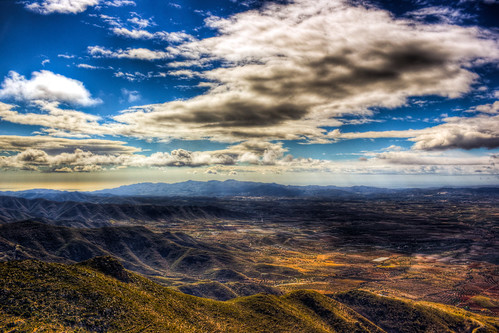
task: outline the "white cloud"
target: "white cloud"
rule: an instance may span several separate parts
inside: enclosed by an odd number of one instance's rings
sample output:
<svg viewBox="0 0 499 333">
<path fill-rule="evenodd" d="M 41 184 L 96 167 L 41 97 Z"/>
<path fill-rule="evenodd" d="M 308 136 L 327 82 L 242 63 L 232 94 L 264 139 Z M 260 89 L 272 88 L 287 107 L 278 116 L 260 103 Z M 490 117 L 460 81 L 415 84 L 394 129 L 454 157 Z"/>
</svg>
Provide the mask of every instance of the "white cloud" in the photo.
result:
<svg viewBox="0 0 499 333">
<path fill-rule="evenodd" d="M 28 1 L 24 2 L 25 8 L 31 11 L 44 15 L 56 13 L 67 14 L 75 14 L 83 12 L 89 7 L 98 5 L 100 0 L 43 0 L 41 1 Z"/>
<path fill-rule="evenodd" d="M 18 101 L 30 101 L 37 100 L 56 101 L 85 106 L 89 106 L 101 103 L 101 100 L 92 98 L 90 93 L 84 86 L 82 82 L 45 70 L 37 72 L 33 72 L 31 79 L 27 79 L 23 76 L 14 71 L 10 71 L 8 76 L 4 80 L 1 85 L 0 94 L 0 98 L 12 98 Z"/>
<path fill-rule="evenodd" d="M 172 56 L 169 52 L 151 50 L 144 48 L 129 48 L 124 50 L 120 49 L 113 51 L 104 47 L 98 46 L 88 46 L 88 53 L 92 56 L 96 58 L 102 57 L 109 58 L 125 58 L 130 59 L 145 60 L 150 61 L 163 59 L 172 58 Z"/>
<path fill-rule="evenodd" d="M 499 115 L 494 116 L 490 116 L 482 114 L 475 117 L 454 117 L 446 118 L 445 123 L 423 131 L 409 140 L 416 142 L 412 148 L 422 150 L 438 150 L 453 149 L 457 148 L 466 149 L 486 148 L 490 149 L 499 147 Z"/>
<path fill-rule="evenodd" d="M 482 105 L 477 106 L 470 109 L 469 112 L 477 112 L 491 114 L 499 114 L 499 101 L 496 101 L 493 103 Z"/>
<path fill-rule="evenodd" d="M 111 0 L 107 1 L 97 0 L 27 0 L 23 1 L 25 8 L 36 13 L 45 15 L 57 13 L 62 14 L 77 14 L 86 11 L 89 7 L 93 7 L 98 5 L 110 7 L 136 6 L 135 2 L 131 0 Z M 100 6 L 95 8 L 100 8 Z"/>
<path fill-rule="evenodd" d="M 135 1 L 129 0 L 112 0 L 108 1 L 105 1 L 103 4 L 106 6 L 114 7 L 131 6 L 136 6 L 136 5 Z"/>
<path fill-rule="evenodd" d="M 471 166 L 490 165 L 491 161 L 490 156 L 477 156 L 465 153 L 457 153 L 425 152 L 412 150 L 408 151 L 394 150 L 396 151 L 389 151 L 381 153 L 375 155 L 375 158 L 389 162 L 389 163 L 407 165 L 447 165 L 464 166 L 468 165 Z"/>
<path fill-rule="evenodd" d="M 112 31 L 115 35 L 135 39 L 150 39 L 154 38 L 154 34 L 151 33 L 145 30 L 131 30 L 121 27 L 119 28 L 113 28 Z"/>
<path fill-rule="evenodd" d="M 122 23 L 120 18 L 103 14 L 101 14 L 100 13 L 99 18 L 107 24 L 113 27 L 122 27 Z"/>
<path fill-rule="evenodd" d="M 127 20 L 127 21 L 140 28 L 147 28 L 147 27 L 155 25 L 155 23 L 151 20 L 153 19 L 144 19 L 140 17 L 136 16 Z"/>
<path fill-rule="evenodd" d="M 79 68 L 90 69 L 96 69 L 100 68 L 92 65 L 91 65 L 83 63 L 79 64 L 77 64 L 78 69 Z"/>
<path fill-rule="evenodd" d="M 131 91 L 127 89 L 123 88 L 121 90 L 122 94 L 130 104 L 137 101 L 141 99 L 141 96 L 139 92 L 134 90 L 135 91 Z"/>
<path fill-rule="evenodd" d="M 75 57 L 74 55 L 62 54 L 58 54 L 58 57 L 68 59 L 76 58 Z"/>
<path fill-rule="evenodd" d="M 150 72 L 146 73 L 136 72 L 132 73 L 119 71 L 114 73 L 114 76 L 128 80 L 130 82 L 139 82 L 144 80 L 153 78 L 158 77 L 164 77 L 168 74 L 161 72 Z"/>
<path fill-rule="evenodd" d="M 192 41 L 196 40 L 193 36 L 181 31 L 179 32 L 167 32 L 161 31 L 155 33 L 156 38 L 173 43 L 179 43 L 188 41 Z"/>
<path fill-rule="evenodd" d="M 167 75 L 182 77 L 188 78 L 192 78 L 198 76 L 199 74 L 198 72 L 186 69 L 182 69 L 182 70 L 169 71 Z"/>
<path fill-rule="evenodd" d="M 115 35 L 128 38 L 137 39 L 156 39 L 166 41 L 173 43 L 179 43 L 187 41 L 193 41 L 195 38 L 192 36 L 183 32 L 170 32 L 161 31 L 152 33 L 145 30 L 138 30 L 134 29 L 130 30 L 126 28 L 122 27 L 116 27 L 111 30 Z"/>
<path fill-rule="evenodd" d="M 22 113 L 12 110 L 13 106 L 2 103 L 0 103 L 0 119 L 4 121 L 20 124 L 42 126 L 44 131 L 59 136 L 87 137 L 91 134 L 99 134 L 101 127 L 99 123 L 100 117 L 74 110 L 60 109 L 57 102 L 34 101 L 35 104 L 45 113 Z"/>
</svg>

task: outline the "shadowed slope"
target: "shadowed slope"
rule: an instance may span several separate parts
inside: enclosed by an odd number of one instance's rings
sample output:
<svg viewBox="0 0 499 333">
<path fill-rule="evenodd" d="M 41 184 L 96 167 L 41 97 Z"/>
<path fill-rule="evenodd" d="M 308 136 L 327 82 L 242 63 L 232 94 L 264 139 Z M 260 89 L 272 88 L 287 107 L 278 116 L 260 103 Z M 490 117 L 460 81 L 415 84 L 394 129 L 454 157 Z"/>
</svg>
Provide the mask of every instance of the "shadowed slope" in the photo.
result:
<svg viewBox="0 0 499 333">
<path fill-rule="evenodd" d="M 141 203 L 101 203 L 66 201 L 61 202 L 48 200 L 40 198 L 27 199 L 19 197 L 0 196 L 0 223 L 6 223 L 29 219 L 43 219 L 48 222 L 78 227 L 95 227 L 108 226 L 117 221 L 125 223 L 152 221 L 174 221 L 178 219 L 192 219 L 226 217 L 234 217 L 235 213 L 223 208 L 207 205 L 192 206 L 187 204 L 181 205 L 169 205 Z"/>
<path fill-rule="evenodd" d="M 240 264 L 228 250 L 200 242 L 185 234 L 168 232 L 162 233 L 157 233 L 141 226 L 129 226 L 94 228 L 73 228 L 49 225 L 33 221 L 22 222 L 0 225 L 0 252 L 3 256 L 2 260 L 23 259 L 37 259 L 60 262 L 77 262 L 89 259 L 96 256 L 111 255 L 120 259 L 124 264 L 126 268 L 145 274 L 154 275 L 174 272 L 195 275 L 202 275 L 205 271 L 224 266 L 236 267 Z"/>
</svg>

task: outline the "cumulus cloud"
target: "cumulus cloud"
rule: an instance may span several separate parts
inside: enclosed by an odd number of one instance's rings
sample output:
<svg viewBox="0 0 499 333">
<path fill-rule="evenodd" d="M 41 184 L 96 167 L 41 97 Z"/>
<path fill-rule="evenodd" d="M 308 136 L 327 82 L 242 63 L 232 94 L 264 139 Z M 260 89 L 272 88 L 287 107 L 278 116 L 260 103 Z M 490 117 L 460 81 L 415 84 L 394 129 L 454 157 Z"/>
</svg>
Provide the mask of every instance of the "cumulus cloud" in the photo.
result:
<svg viewBox="0 0 499 333">
<path fill-rule="evenodd" d="M 337 161 L 323 160 L 308 158 L 296 158 L 290 155 L 280 142 L 265 142 L 253 140 L 230 146 L 225 149 L 210 151 L 191 151 L 183 149 L 176 149 L 170 152 L 157 152 L 148 156 L 141 154 L 139 149 L 126 146 L 124 142 L 105 140 L 74 140 L 49 137 L 26 137 L 0 136 L 0 145 L 3 149 L 3 153 L 0 157 L 0 169 L 36 170 L 46 172 L 93 172 L 130 167 L 153 167 L 200 168 L 206 172 L 222 174 L 232 174 L 252 172 L 276 173 L 305 172 L 318 172 L 358 174 L 422 174 L 426 173 L 449 174 L 497 174 L 497 156 L 476 156 L 465 153 L 446 152 L 404 151 L 395 146 L 381 153 L 367 153 L 362 159 Z"/>
<path fill-rule="evenodd" d="M 44 0 L 40 1 L 25 1 L 25 8 L 29 10 L 37 13 L 46 15 L 55 13 L 68 14 L 75 14 L 83 12 L 89 7 L 98 5 L 100 0 Z"/>
<path fill-rule="evenodd" d="M 371 117 L 374 108 L 391 108 L 403 105 L 410 96 L 438 95 L 454 99 L 469 91 L 471 85 L 479 77 L 471 69 L 476 65 L 496 61 L 499 57 L 497 40 L 491 33 L 474 27 L 461 27 L 449 24 L 427 24 L 408 19 L 396 19 L 384 10 L 351 5 L 348 1 L 313 1 L 297 0 L 288 4 L 268 3 L 260 10 L 252 10 L 240 13 L 226 19 L 209 17 L 206 24 L 219 32 L 216 36 L 184 43 L 166 48 L 169 55 L 186 58 L 185 62 L 176 62 L 174 66 L 203 65 L 213 61 L 222 62 L 224 66 L 204 71 L 199 75 L 206 81 L 200 85 L 208 88 L 207 93 L 191 99 L 144 106 L 132 109 L 115 117 L 116 121 L 126 124 L 131 135 L 144 136 L 165 136 L 164 127 L 171 138 L 194 139 L 205 138 L 222 141 L 238 141 L 253 138 L 287 140 L 306 139 L 312 142 L 327 142 L 331 139 L 323 128 L 342 125 L 341 116 L 348 115 Z M 125 51 L 114 52 L 107 50 L 94 53 L 114 57 L 124 57 Z"/>
<path fill-rule="evenodd" d="M 283 148 L 281 143 L 250 141 L 230 146 L 226 149 L 211 151 L 191 151 L 183 149 L 176 149 L 169 152 L 157 152 L 147 156 L 140 154 L 140 149 L 133 147 L 126 146 L 125 142 L 119 141 L 88 139 L 83 140 L 65 139 L 42 136 L 32 136 L 28 137 L 16 136 L 0 136 L 0 151 L 4 153 L 0 158 L 0 167 L 7 168 L 62 172 L 75 172 L 85 167 L 88 172 L 93 165 L 100 168 L 109 167 L 192 167 L 190 168 L 217 166 L 252 165 L 274 166 L 287 164 L 294 158 L 284 153 L 288 150 Z"/>
<path fill-rule="evenodd" d="M 28 101 L 39 100 L 63 102 L 71 104 L 75 104 L 85 106 L 90 106 L 101 103 L 101 100 L 92 98 L 90 93 L 84 86 L 82 82 L 45 70 L 37 72 L 33 72 L 31 79 L 27 79 L 23 76 L 14 71 L 10 71 L 8 75 L 1 84 L 0 94 L 0 98 L 12 98 L 18 101 Z"/>
<path fill-rule="evenodd" d="M 212 152 L 194 152 L 181 149 L 177 149 L 170 152 L 158 152 L 148 156 L 133 153 L 139 149 L 123 146 L 121 142 L 111 142 L 102 140 L 101 144 L 105 146 L 111 146 L 119 149 L 109 150 L 95 149 L 91 142 L 78 140 L 71 142 L 62 142 L 64 150 L 79 144 L 75 141 L 80 141 L 79 146 L 92 149 L 88 150 L 76 148 L 72 151 L 61 151 L 57 148 L 52 147 L 62 143 L 50 139 L 43 141 L 43 137 L 34 138 L 30 137 L 25 140 L 38 141 L 50 146 L 49 150 L 58 152 L 50 155 L 45 149 L 31 147 L 23 149 L 18 153 L 6 156 L 0 154 L 0 168 L 34 170 L 60 172 L 81 172 L 98 171 L 106 167 L 197 167 L 215 165 L 233 165 L 236 161 L 233 157 L 218 151 Z M 8 141 L 15 138 L 0 137 L 0 141 Z"/>
<path fill-rule="evenodd" d="M 496 102 L 492 103 L 476 106 L 470 109 L 469 112 L 477 112 L 491 114 L 499 114 L 499 101 L 494 101 Z"/>
<path fill-rule="evenodd" d="M 420 133 L 410 140 L 415 142 L 413 148 L 423 150 L 440 150 L 460 148 L 465 149 L 486 148 L 491 149 L 499 147 L 499 116 L 477 115 L 479 116 L 469 118 L 463 117 L 451 117 L 445 119 L 446 123 L 441 125 L 436 126 Z"/>
<path fill-rule="evenodd" d="M 130 155 L 98 155 L 88 151 L 84 151 L 80 149 L 76 149 L 70 153 L 61 153 L 57 155 L 50 155 L 42 150 L 30 148 L 15 155 L 7 156 L 0 156 L 0 168 L 34 170 L 60 172 L 84 172 L 97 171 L 101 170 L 103 165 L 112 165 L 119 162 L 120 157 Z"/>
</svg>

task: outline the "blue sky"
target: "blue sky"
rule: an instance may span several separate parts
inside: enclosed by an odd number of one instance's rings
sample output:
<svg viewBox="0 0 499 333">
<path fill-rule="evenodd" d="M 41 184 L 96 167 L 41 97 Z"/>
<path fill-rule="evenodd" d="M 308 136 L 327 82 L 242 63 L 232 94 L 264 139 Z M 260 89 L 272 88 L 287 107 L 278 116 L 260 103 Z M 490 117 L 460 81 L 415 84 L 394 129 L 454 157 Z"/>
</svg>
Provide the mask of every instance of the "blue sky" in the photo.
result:
<svg viewBox="0 0 499 333">
<path fill-rule="evenodd" d="M 165 181 L 235 179 L 298 184 L 374 185 L 381 186 L 498 185 L 499 177 L 498 26 L 499 3 L 492 0 L 429 1 L 333 0 L 258 1 L 46 0 L 9 1 L 0 1 L 0 182 L 4 190 L 38 187 L 77 189 L 100 188 L 143 181 Z"/>
</svg>

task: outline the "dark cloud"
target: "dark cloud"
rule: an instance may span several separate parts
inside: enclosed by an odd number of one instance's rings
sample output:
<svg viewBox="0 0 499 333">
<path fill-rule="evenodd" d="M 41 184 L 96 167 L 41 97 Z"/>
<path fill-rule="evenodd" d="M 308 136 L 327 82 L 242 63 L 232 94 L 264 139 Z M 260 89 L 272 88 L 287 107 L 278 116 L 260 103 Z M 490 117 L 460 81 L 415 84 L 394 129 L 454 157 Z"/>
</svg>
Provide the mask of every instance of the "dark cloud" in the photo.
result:
<svg viewBox="0 0 499 333">
<path fill-rule="evenodd" d="M 296 105 L 289 103 L 271 105 L 267 105 L 248 100 L 239 99 L 241 100 L 232 100 L 216 105 L 206 105 L 204 109 L 191 111 L 186 109 L 173 115 L 165 114 L 157 114 L 150 119 L 155 122 L 169 122 L 173 121 L 177 122 L 202 124 L 207 127 L 241 127 L 266 126 L 278 124 L 288 120 L 298 120 L 306 114 L 306 110 Z"/>
</svg>

